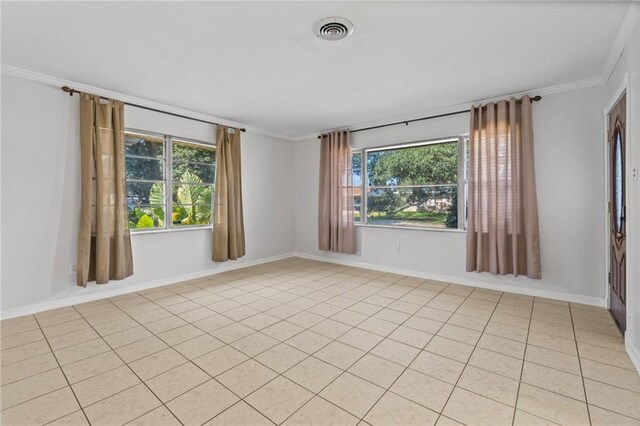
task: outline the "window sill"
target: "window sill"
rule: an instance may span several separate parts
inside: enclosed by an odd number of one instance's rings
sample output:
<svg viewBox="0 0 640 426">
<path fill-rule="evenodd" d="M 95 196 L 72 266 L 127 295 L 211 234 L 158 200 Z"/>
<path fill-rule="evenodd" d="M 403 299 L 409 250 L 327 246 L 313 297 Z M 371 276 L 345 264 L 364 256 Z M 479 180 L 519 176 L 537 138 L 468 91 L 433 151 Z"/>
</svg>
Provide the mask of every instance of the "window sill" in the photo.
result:
<svg viewBox="0 0 640 426">
<path fill-rule="evenodd" d="M 434 232 L 457 233 L 466 233 L 465 229 L 438 228 L 415 227 L 403 226 L 385 225 L 363 224 L 356 223 L 355 227 L 370 228 L 396 229 L 406 230 L 423 231 Z"/>
<path fill-rule="evenodd" d="M 208 226 L 197 226 L 178 228 L 163 229 L 145 230 L 147 231 L 139 230 L 130 230 L 130 236 L 138 235 L 157 234 L 170 233 L 190 231 L 205 230 L 212 231 L 212 226 L 210 225 Z"/>
</svg>

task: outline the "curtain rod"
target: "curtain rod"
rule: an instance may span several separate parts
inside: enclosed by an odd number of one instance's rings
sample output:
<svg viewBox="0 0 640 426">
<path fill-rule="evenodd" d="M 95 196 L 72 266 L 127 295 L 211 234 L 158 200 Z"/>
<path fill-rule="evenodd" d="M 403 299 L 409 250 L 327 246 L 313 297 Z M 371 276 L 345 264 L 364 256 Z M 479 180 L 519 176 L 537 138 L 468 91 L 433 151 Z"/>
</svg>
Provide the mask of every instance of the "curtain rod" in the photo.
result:
<svg viewBox="0 0 640 426">
<path fill-rule="evenodd" d="M 164 114 L 186 119 L 200 122 L 215 125 L 217 126 L 222 124 L 200 119 L 170 112 L 157 109 L 136 104 L 127 102 L 122 102 L 126 105 L 135 107 Z M 82 93 L 79 91 L 66 86 L 60 88 L 71 96 L 76 93 Z M 100 95 L 100 99 L 108 100 L 109 98 L 104 97 Z M 242 132 L 246 132 L 245 128 L 238 129 Z"/>
<path fill-rule="evenodd" d="M 408 125 L 410 123 L 432 119 L 439 118 L 461 114 L 471 111 L 467 109 L 452 112 L 429 116 L 408 120 L 390 123 L 368 127 L 352 130 L 351 129 L 351 133 L 376 129 L 404 124 L 404 125 Z M 530 102 L 539 101 L 543 98 L 540 96 L 535 96 L 530 98 Z M 318 139 L 321 139 L 322 134 L 317 136 Z M 516 101 L 520 103 L 520 100 Z"/>
</svg>

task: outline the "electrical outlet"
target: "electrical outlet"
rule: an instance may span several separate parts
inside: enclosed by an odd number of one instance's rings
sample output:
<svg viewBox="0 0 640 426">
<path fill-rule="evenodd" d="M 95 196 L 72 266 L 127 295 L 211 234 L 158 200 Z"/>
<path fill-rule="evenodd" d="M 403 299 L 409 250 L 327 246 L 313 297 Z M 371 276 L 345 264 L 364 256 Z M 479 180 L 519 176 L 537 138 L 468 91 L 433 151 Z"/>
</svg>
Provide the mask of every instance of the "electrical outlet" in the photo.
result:
<svg viewBox="0 0 640 426">
<path fill-rule="evenodd" d="M 70 263 L 70 273 L 73 274 L 77 273 L 77 263 L 73 262 L 74 263 Z"/>
<path fill-rule="evenodd" d="M 400 244 L 395 244 L 393 247 L 393 252 L 398 253 L 400 252 Z"/>
</svg>

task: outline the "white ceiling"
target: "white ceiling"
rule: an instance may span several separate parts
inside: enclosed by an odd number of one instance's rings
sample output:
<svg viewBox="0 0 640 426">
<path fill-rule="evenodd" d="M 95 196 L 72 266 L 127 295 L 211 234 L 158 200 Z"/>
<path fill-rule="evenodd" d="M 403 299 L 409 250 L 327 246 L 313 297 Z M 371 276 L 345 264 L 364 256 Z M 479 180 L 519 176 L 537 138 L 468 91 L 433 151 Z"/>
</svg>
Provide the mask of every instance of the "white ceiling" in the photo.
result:
<svg viewBox="0 0 640 426">
<path fill-rule="evenodd" d="M 175 2 L 97 3 L 75 2 L 20 3 L 2 2 L 2 63 L 259 127 L 292 136 L 428 110 L 601 76 L 629 2 L 532 2 L 353 2 L 288 2 L 183 3 Z M 312 33 L 312 25 L 320 18 L 337 15 L 347 17 L 356 24 L 353 36 L 339 42 L 320 41 Z"/>
</svg>

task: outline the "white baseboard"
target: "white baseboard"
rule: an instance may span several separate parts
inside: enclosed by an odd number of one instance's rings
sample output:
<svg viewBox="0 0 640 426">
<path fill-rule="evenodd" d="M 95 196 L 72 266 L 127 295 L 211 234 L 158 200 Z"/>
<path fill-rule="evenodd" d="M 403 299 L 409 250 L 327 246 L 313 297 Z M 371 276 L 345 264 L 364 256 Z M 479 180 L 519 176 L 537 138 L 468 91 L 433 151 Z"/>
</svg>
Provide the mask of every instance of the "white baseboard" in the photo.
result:
<svg viewBox="0 0 640 426">
<path fill-rule="evenodd" d="M 482 281 L 464 278 L 423 272 L 360 262 L 332 258 L 298 252 L 294 252 L 293 256 L 314 260 L 343 265 L 374 270 L 391 273 L 447 282 L 457 284 L 513 293 L 532 296 L 541 297 L 597 306 L 602 307 L 606 307 L 604 298 L 599 298 L 572 294 L 539 289 L 518 287 L 510 285 L 489 283 Z"/>
<path fill-rule="evenodd" d="M 63 297 L 43 302 L 10 309 L 0 311 L 0 319 L 7 319 L 36 313 L 58 308 L 74 305 L 148 289 L 217 274 L 234 270 L 262 264 L 292 257 L 292 253 L 283 254 L 249 261 L 228 262 L 213 270 L 204 270 L 151 281 L 125 285 L 119 288 L 107 289 L 101 285 L 100 287 L 94 286 L 81 290 L 88 293 L 70 297 Z"/>
<path fill-rule="evenodd" d="M 625 349 L 637 371 L 640 373 L 640 350 L 637 348 L 631 343 L 631 339 L 625 337 Z"/>
</svg>

